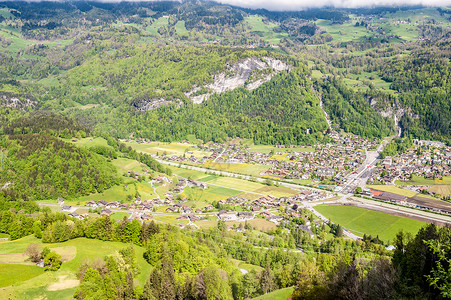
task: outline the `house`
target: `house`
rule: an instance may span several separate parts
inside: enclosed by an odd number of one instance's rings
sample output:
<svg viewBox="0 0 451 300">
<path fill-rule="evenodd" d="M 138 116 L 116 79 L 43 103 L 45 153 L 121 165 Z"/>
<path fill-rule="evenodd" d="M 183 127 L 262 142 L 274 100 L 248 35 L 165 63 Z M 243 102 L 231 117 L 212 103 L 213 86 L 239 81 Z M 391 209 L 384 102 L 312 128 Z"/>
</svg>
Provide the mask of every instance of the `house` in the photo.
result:
<svg viewBox="0 0 451 300">
<path fill-rule="evenodd" d="M 75 212 L 71 212 L 73 213 L 70 213 L 67 215 L 75 218 L 78 218 L 79 216 L 79 214 Z"/>
<path fill-rule="evenodd" d="M 107 208 L 117 208 L 117 207 L 119 203 L 115 201 L 111 202 L 109 202 L 104 206 Z"/>
<path fill-rule="evenodd" d="M 94 207 L 94 208 L 98 207 L 97 203 L 95 201 L 91 200 L 92 201 L 87 202 L 86 206 Z"/>
<path fill-rule="evenodd" d="M 66 205 L 62 206 L 62 211 L 66 211 L 66 212 L 70 211 L 72 207 L 69 205 Z"/>
<path fill-rule="evenodd" d="M 237 216 L 239 216 L 237 217 L 243 220 L 250 220 L 254 218 L 253 214 L 250 212 L 244 211 L 242 212 L 238 212 Z"/>
<path fill-rule="evenodd" d="M 177 210 L 179 210 L 174 207 L 168 207 L 165 211 L 169 213 L 173 213 L 177 211 Z"/>
<path fill-rule="evenodd" d="M 96 203 L 100 206 L 106 206 L 107 204 L 108 203 L 104 200 L 101 200 Z"/>
<path fill-rule="evenodd" d="M 108 209 L 102 209 L 101 211 L 101 215 L 108 215 L 108 216 L 112 214 L 112 211 Z"/>
<path fill-rule="evenodd" d="M 213 210 L 214 209 L 213 205 L 209 204 L 205 206 L 205 210 L 210 211 L 208 210 Z"/>
<path fill-rule="evenodd" d="M 226 214 L 228 212 L 224 210 L 220 210 L 218 213 L 218 217 L 220 218 Z"/>
<path fill-rule="evenodd" d="M 143 214 L 141 217 L 141 218 L 143 221 L 148 220 L 152 220 L 153 218 L 153 216 L 148 214 Z"/>
<path fill-rule="evenodd" d="M 65 198 L 61 198 L 61 197 L 57 199 L 58 206 L 59 204 L 60 206 L 63 205 L 65 200 L 63 199 Z"/>
<path fill-rule="evenodd" d="M 271 213 L 267 211 L 263 211 L 265 212 L 262 212 L 259 214 L 265 218 L 269 218 L 271 215 Z"/>
</svg>

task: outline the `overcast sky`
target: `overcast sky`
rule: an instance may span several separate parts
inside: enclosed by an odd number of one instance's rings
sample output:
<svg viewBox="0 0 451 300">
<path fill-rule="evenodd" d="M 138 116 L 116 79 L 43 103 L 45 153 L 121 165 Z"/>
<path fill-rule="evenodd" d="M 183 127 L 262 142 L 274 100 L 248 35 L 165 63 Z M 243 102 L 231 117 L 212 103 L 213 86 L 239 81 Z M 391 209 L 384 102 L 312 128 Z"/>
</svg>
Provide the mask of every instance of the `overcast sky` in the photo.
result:
<svg viewBox="0 0 451 300">
<path fill-rule="evenodd" d="M 240 7 L 253 8 L 264 8 L 270 10 L 297 10 L 309 8 L 315 8 L 329 6 L 343 8 L 375 7 L 378 6 L 390 6 L 413 5 L 436 6 L 451 6 L 451 0 L 216 0 L 217 2 L 227 4 L 235 5 Z"/>
</svg>

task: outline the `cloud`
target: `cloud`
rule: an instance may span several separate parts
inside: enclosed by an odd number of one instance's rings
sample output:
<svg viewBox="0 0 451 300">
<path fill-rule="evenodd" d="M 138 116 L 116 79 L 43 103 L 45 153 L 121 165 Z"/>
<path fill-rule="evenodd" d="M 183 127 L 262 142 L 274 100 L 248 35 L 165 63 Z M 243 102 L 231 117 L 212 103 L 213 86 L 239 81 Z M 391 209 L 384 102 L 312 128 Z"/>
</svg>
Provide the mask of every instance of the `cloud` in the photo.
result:
<svg viewBox="0 0 451 300">
<path fill-rule="evenodd" d="M 359 8 L 366 7 L 389 6 L 410 6 L 414 5 L 433 6 L 437 7 L 451 5 L 451 0 L 216 0 L 217 2 L 236 6 L 255 9 L 260 8 L 279 11 L 288 10 L 301 10 L 311 8 L 333 7 L 338 8 Z"/>
</svg>

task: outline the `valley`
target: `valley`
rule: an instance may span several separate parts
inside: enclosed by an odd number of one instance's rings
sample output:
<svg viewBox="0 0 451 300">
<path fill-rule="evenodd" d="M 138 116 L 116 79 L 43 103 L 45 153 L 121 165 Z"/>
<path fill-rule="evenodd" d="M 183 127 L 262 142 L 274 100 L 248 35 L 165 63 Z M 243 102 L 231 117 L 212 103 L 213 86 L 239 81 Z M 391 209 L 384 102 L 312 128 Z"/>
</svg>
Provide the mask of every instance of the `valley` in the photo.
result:
<svg viewBox="0 0 451 300">
<path fill-rule="evenodd" d="M 432 299 L 449 296 L 449 275 L 440 271 L 449 268 L 451 211 L 451 124 L 450 45 L 451 11 L 445 7 L 406 6 L 345 8 L 333 7 L 295 11 L 252 9 L 212 2 L 187 0 L 138 2 L 28 2 L 14 1 L 0 3 L 0 299 L 383 299 Z"/>
</svg>

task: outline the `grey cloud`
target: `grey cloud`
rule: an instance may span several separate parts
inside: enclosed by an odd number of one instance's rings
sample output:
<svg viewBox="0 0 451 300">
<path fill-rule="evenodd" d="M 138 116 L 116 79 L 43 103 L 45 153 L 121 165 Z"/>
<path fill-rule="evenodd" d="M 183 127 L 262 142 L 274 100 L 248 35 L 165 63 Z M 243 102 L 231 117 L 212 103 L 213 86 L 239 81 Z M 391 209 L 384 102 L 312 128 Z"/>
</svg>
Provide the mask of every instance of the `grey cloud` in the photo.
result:
<svg viewBox="0 0 451 300">
<path fill-rule="evenodd" d="M 451 5 L 451 0 L 218 0 L 216 2 L 248 8 L 264 8 L 270 10 L 275 10 L 279 11 L 288 10 L 299 10 L 311 8 L 331 7 L 342 8 L 358 8 L 365 7 L 388 6 L 418 5 L 429 6 L 444 6 Z"/>
</svg>

